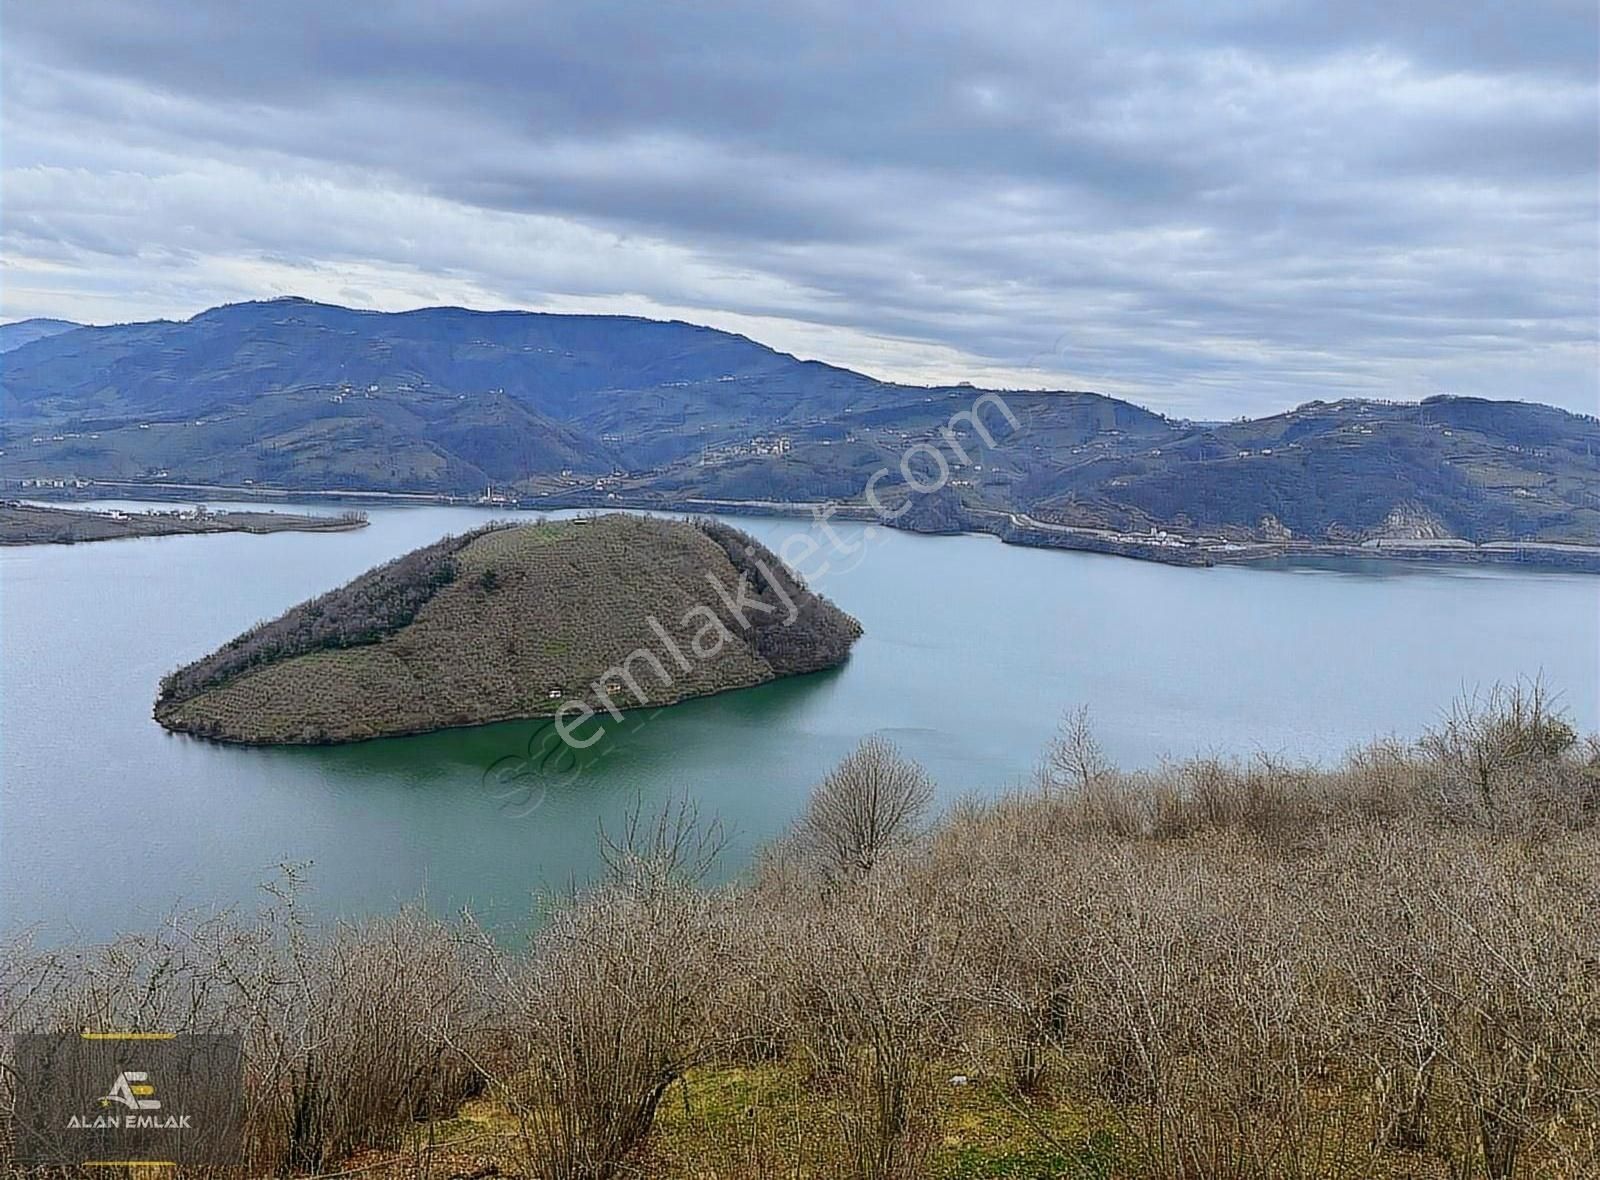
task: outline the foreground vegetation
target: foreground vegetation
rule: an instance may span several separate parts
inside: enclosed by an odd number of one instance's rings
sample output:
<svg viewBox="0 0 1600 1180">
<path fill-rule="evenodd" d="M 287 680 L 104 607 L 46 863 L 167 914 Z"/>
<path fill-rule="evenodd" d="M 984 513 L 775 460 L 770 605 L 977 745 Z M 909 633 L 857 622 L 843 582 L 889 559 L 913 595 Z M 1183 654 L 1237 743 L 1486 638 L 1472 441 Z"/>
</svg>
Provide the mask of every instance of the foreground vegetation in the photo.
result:
<svg viewBox="0 0 1600 1180">
<path fill-rule="evenodd" d="M 749 536 L 714 521 L 686 522 L 613 514 L 602 517 L 519 526 L 495 524 L 415 550 L 241 635 L 219 650 L 163 678 L 154 716 L 167 728 L 247 744 L 338 742 L 552 714 L 568 705 L 604 710 L 663 704 L 838 665 L 860 633 L 860 624 L 791 576 L 777 558 Z"/>
<path fill-rule="evenodd" d="M 1461 703 L 1417 745 L 1373 744 L 1330 771 L 1201 760 L 1128 775 L 1105 764 L 1084 713 L 1067 718 L 1030 791 L 965 805 L 922 827 L 932 785 L 886 743 L 871 739 L 824 780 L 793 830 L 734 886 L 703 886 L 718 835 L 682 806 L 604 837 L 605 877 L 552 903 L 526 948 L 501 948 L 472 926 L 411 912 L 352 925 L 314 926 L 286 887 L 259 916 L 189 919 L 106 947 L 38 950 L 17 944 L 0 958 L 0 1024 L 9 1029 L 243 1029 L 248 1043 L 251 1175 L 346 1171 L 583 1180 L 629 1177 L 1000 1177 L 1297 1178 L 1594 1176 L 1600 1132 L 1600 742 L 1578 737 L 1536 684 Z"/>
</svg>

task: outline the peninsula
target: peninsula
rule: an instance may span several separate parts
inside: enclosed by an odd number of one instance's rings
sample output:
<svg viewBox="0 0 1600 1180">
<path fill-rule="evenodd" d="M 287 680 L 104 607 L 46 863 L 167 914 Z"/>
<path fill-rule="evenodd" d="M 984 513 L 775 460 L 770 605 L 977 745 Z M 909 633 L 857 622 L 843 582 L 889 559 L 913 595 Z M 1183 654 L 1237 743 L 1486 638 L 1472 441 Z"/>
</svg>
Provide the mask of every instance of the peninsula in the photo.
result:
<svg viewBox="0 0 1600 1180">
<path fill-rule="evenodd" d="M 127 512 L 118 510 L 91 511 L 8 501 L 0 504 L 0 545 L 63 544 L 141 537 L 230 532 L 267 533 L 286 531 L 344 531 L 365 527 L 367 520 L 365 513 L 346 511 L 336 516 L 262 511 L 209 512 L 203 507 L 184 510 Z"/>
<path fill-rule="evenodd" d="M 413 551 L 251 630 L 162 680 L 154 718 L 170 730 L 243 744 L 326 744 L 544 716 L 575 727 L 592 717 L 667 704 L 839 665 L 861 633 L 860 623 L 805 586 L 777 557 L 740 531 L 714 521 L 674 521 L 615 514 L 525 525 L 493 524 Z"/>
</svg>

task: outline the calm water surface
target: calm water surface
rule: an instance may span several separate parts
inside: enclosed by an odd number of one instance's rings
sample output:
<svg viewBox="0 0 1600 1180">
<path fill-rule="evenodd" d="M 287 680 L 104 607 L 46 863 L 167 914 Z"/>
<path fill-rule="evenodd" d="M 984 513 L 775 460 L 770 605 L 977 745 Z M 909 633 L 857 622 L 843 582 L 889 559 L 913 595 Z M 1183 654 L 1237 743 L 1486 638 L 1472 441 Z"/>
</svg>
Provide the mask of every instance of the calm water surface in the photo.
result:
<svg viewBox="0 0 1600 1180">
<path fill-rule="evenodd" d="M 487 768 L 524 752 L 534 727 L 511 724 L 327 749 L 256 750 L 222 747 L 165 732 L 149 718 L 158 678 L 247 628 L 388 558 L 503 513 L 449 508 L 372 509 L 370 527 L 354 534 L 180 537 L 0 550 L 0 867 L 1 929 L 36 924 L 51 939 L 148 925 L 177 904 L 252 902 L 279 862 L 309 863 L 314 903 L 322 913 L 360 915 L 421 897 L 441 912 L 467 905 L 506 931 L 530 913 L 534 893 L 592 872 L 597 824 L 617 822 L 632 804 L 686 794 L 731 830 L 728 873 L 792 819 L 812 782 L 866 734 L 884 734 L 930 768 L 942 797 L 1003 791 L 1027 777 L 1064 709 L 1088 702 L 1107 750 L 1127 767 L 1205 751 L 1332 761 L 1353 743 L 1385 733 L 1414 736 L 1463 688 L 1542 672 L 1584 728 L 1600 728 L 1600 577 L 1364 564 L 1318 569 L 1179 569 L 1095 555 L 1012 548 L 985 537 L 934 538 L 835 525 L 855 551 L 815 581 L 867 630 L 845 668 L 638 716 L 606 737 L 580 773 L 513 791 Z M 745 519 L 734 522 L 774 548 L 810 526 L 799 520 Z"/>
</svg>

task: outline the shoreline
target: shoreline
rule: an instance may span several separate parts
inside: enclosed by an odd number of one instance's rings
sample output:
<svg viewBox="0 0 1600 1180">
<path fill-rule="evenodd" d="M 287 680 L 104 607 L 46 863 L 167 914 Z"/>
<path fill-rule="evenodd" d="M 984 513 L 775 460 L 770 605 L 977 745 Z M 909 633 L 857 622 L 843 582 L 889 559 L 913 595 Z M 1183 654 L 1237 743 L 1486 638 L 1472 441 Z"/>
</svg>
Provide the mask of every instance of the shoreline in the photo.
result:
<svg viewBox="0 0 1600 1180">
<path fill-rule="evenodd" d="M 151 718 L 167 735 L 233 749 L 309 750 L 354 747 L 381 741 L 426 737 L 437 734 L 484 728 L 490 726 L 536 723 L 555 723 L 557 711 L 506 714 L 485 719 L 346 738 L 268 741 L 202 733 L 163 720 L 158 700 L 152 707 Z M 697 701 L 708 700 L 734 693 L 750 692 L 785 682 L 836 674 L 848 664 L 849 655 L 837 663 L 806 671 L 777 675 L 745 685 L 734 685 L 657 702 L 617 703 L 616 708 L 621 717 L 637 724 L 642 724 L 661 711 Z M 595 717 L 610 716 L 606 710 L 597 710 Z"/>
<path fill-rule="evenodd" d="M 1168 534 L 1159 538 L 1043 522 L 1022 513 L 995 509 L 968 509 L 963 527 L 943 529 L 908 528 L 883 519 L 866 504 L 833 503 L 832 518 L 928 535 L 985 535 L 1022 547 L 1097 553 L 1171 565 L 1204 568 L 1218 565 L 1297 564 L 1329 560 L 1368 560 L 1461 566 L 1497 565 L 1544 571 L 1600 574 L 1600 545 L 1539 541 L 1430 541 L 1393 539 L 1354 543 L 1306 541 L 1233 541 L 1220 538 L 1187 539 Z M 194 499 L 196 493 L 242 501 L 267 503 L 311 499 L 356 503 L 432 505 L 529 511 L 600 510 L 712 513 L 738 517 L 806 517 L 827 507 L 825 501 L 716 500 L 698 497 L 668 498 L 582 495 L 494 498 L 435 493 L 350 489 L 296 489 L 242 485 L 86 481 L 69 489 L 28 489 L 36 493 L 62 493 L 62 500 L 124 498 L 160 502 Z M 972 520 L 980 512 L 989 520 Z"/>
<path fill-rule="evenodd" d="M 159 537 L 239 533 L 265 535 L 282 532 L 345 532 L 367 527 L 365 515 L 349 513 L 334 517 L 296 513 L 236 511 L 175 513 L 97 511 L 23 501 L 7 500 L 0 504 L 0 546 L 71 545 Z"/>
</svg>

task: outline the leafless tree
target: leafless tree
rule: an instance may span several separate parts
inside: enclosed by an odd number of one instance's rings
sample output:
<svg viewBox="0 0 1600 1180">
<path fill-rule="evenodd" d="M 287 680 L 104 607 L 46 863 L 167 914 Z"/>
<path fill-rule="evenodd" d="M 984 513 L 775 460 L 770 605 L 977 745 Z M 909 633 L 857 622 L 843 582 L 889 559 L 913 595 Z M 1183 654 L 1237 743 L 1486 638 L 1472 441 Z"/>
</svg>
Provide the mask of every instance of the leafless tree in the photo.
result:
<svg viewBox="0 0 1600 1180">
<path fill-rule="evenodd" d="M 868 738 L 825 777 L 813 794 L 796 830 L 800 843 L 819 858 L 828 871 L 844 879 L 858 878 L 869 872 L 886 851 L 908 840 L 931 804 L 934 784 L 920 766 L 904 757 L 889 741 L 877 736 Z"/>
<path fill-rule="evenodd" d="M 1045 789 L 1060 792 L 1068 790 L 1085 790 L 1109 775 L 1113 769 L 1093 731 L 1091 712 L 1086 704 L 1063 714 L 1056 735 L 1047 749 L 1040 772 L 1041 782 Z"/>
</svg>

